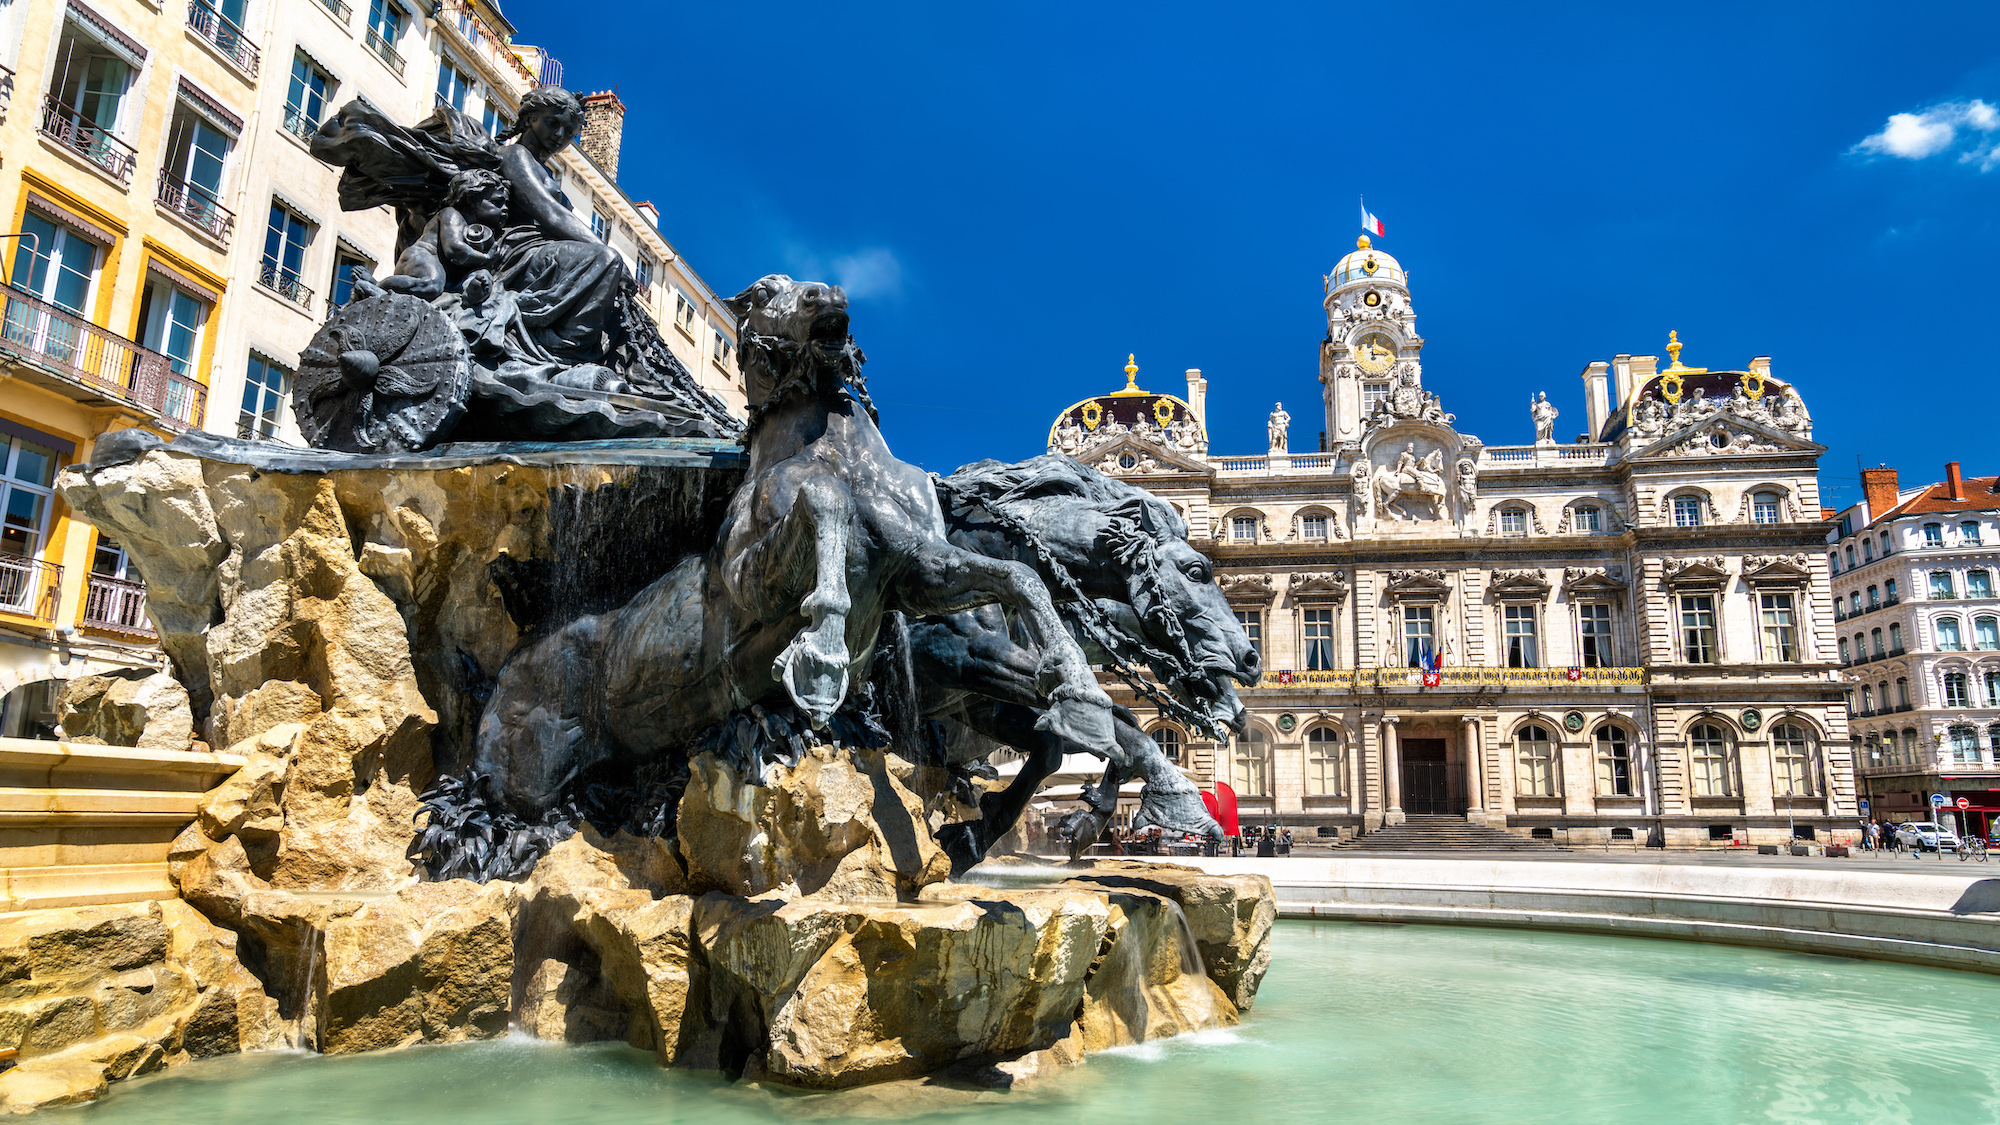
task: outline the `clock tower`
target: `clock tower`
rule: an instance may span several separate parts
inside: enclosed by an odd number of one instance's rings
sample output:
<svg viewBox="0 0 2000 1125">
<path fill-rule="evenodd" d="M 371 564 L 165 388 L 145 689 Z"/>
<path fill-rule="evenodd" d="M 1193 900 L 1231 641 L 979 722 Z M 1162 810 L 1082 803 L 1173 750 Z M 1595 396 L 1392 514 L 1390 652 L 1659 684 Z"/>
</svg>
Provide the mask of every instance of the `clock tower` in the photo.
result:
<svg viewBox="0 0 2000 1125">
<path fill-rule="evenodd" d="M 1405 272 L 1396 259 L 1373 247 L 1368 236 L 1359 237 L 1356 250 L 1343 257 L 1326 278 L 1325 307 L 1329 332 L 1322 344 L 1320 371 L 1329 445 L 1334 448 L 1359 442 L 1366 418 L 1386 402 L 1405 415 L 1415 413 L 1425 398 L 1421 385 L 1420 353 L 1423 341 L 1417 334 Z"/>
</svg>

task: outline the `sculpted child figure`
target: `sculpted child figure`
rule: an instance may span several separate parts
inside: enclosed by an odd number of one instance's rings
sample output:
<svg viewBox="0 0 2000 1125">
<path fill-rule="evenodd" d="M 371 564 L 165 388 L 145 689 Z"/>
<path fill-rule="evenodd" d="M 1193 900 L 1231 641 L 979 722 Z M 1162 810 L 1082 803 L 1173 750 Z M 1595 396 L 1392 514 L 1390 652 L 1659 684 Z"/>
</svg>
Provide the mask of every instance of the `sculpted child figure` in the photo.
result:
<svg viewBox="0 0 2000 1125">
<path fill-rule="evenodd" d="M 506 224 L 512 192 L 508 181 L 495 172 L 475 168 L 453 175 L 446 203 L 425 227 L 420 238 L 404 250 L 397 260 L 397 273 L 380 281 L 380 287 L 432 301 L 472 271 L 488 268 L 498 259 L 493 251 L 500 231 Z"/>
</svg>

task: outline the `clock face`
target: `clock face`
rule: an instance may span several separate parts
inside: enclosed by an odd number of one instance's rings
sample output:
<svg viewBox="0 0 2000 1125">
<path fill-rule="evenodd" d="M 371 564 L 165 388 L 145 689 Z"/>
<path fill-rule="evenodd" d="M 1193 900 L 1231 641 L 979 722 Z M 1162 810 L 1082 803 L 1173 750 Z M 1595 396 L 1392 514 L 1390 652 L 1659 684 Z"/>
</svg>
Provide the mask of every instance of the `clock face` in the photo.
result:
<svg viewBox="0 0 2000 1125">
<path fill-rule="evenodd" d="M 1355 361 L 1362 370 L 1372 374 L 1380 374 L 1389 370 L 1396 358 L 1396 353 L 1392 344 L 1386 338 L 1371 335 L 1362 339 L 1355 347 Z"/>
</svg>

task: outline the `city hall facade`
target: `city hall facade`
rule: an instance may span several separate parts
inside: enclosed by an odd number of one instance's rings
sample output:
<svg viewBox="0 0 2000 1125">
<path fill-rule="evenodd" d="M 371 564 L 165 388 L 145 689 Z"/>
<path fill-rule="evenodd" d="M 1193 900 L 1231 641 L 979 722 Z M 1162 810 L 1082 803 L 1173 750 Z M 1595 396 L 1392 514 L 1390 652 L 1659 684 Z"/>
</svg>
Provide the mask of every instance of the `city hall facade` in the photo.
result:
<svg viewBox="0 0 2000 1125">
<path fill-rule="evenodd" d="M 1272 411 L 1266 452 L 1242 456 L 1208 449 L 1206 378 L 1190 369 L 1185 397 L 1141 390 L 1128 363 L 1126 388 L 1072 404 L 1050 427 L 1049 447 L 1158 494 L 1185 517 L 1238 618 L 1261 646 L 1264 678 L 1245 691 L 1247 733 L 1220 746 L 1177 727 L 1128 693 L 1120 697 L 1203 787 L 1229 786 L 1244 821 L 1344 836 L 1427 816 L 1478 823 L 1572 844 L 1697 846 L 1851 839 L 1857 814 L 1817 476 L 1818 446 L 1803 399 L 1759 357 L 1734 372 L 1684 365 L 1675 339 L 1664 367 L 1656 356 L 1622 355 L 1583 368 L 1587 432 L 1559 443 L 1554 406 L 1531 403 L 1532 444 L 1489 445 L 1459 428 L 1438 394 L 1427 389 L 1412 299 L 1401 264 L 1363 239 L 1327 278 L 1319 362 L 1325 433 L 1310 452 L 1291 450 L 1289 414 Z"/>
</svg>

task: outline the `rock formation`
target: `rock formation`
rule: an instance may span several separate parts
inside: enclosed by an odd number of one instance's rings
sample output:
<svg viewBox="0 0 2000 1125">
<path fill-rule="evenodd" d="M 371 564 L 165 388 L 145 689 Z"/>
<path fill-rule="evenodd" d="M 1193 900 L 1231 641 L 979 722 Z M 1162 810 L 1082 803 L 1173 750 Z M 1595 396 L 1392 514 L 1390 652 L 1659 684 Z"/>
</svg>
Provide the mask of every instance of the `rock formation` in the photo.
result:
<svg viewBox="0 0 2000 1125">
<path fill-rule="evenodd" d="M 178 681 L 165 673 L 130 670 L 78 677 L 66 682 L 58 699 L 59 726 L 64 740 L 77 743 L 178 751 L 189 750 L 194 736 L 193 720 L 188 694 Z"/>
</svg>

